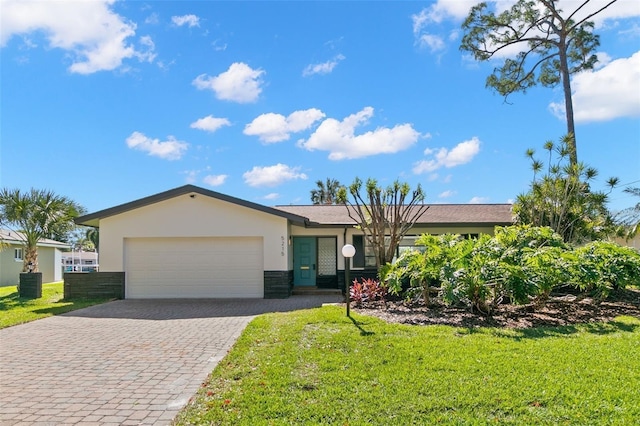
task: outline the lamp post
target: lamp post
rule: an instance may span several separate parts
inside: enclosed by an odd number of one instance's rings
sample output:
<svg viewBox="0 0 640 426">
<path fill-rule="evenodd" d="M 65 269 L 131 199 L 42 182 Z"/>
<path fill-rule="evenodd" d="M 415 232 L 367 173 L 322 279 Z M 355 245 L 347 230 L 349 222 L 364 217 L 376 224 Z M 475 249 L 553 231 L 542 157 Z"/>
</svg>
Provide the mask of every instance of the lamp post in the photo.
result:
<svg viewBox="0 0 640 426">
<path fill-rule="evenodd" d="M 345 259 L 345 283 L 346 305 L 346 313 L 347 317 L 350 317 L 350 259 L 354 256 L 356 251 L 354 246 L 350 244 L 345 244 L 342 249 L 342 253 Z"/>
</svg>

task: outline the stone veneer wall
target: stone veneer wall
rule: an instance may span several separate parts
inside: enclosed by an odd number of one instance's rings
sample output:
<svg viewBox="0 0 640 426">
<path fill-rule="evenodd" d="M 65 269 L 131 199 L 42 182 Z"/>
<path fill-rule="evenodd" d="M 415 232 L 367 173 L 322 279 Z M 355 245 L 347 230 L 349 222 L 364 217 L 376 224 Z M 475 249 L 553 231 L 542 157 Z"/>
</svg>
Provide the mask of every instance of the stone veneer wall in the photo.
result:
<svg viewBox="0 0 640 426">
<path fill-rule="evenodd" d="M 125 272 L 70 272 L 64 274 L 64 298 L 105 298 L 124 299 L 125 295 Z"/>
<path fill-rule="evenodd" d="M 19 293 L 20 297 L 33 299 L 42 298 L 42 273 L 38 272 L 34 272 L 32 273 L 20 273 L 19 282 Z"/>
<path fill-rule="evenodd" d="M 290 297 L 293 285 L 293 271 L 264 271 L 264 299 L 271 299 L 286 298 Z"/>
</svg>

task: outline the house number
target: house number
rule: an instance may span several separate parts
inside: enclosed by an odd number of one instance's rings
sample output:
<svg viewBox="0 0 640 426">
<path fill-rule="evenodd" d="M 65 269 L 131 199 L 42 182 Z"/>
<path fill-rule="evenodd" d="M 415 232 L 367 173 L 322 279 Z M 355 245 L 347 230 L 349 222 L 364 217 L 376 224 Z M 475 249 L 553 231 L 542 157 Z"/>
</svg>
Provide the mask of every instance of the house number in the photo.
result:
<svg viewBox="0 0 640 426">
<path fill-rule="evenodd" d="M 283 236 L 281 236 L 281 256 L 285 256 L 285 237 Z"/>
</svg>

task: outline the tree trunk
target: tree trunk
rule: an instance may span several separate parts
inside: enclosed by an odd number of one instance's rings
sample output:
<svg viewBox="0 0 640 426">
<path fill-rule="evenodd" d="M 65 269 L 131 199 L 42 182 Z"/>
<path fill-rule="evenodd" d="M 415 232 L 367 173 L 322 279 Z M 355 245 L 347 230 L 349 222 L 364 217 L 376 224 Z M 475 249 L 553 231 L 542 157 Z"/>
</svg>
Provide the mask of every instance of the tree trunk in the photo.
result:
<svg viewBox="0 0 640 426">
<path fill-rule="evenodd" d="M 23 268 L 22 272 L 29 272 L 29 268 L 28 266 L 31 262 L 33 268 L 31 272 L 39 272 L 38 264 L 37 247 L 33 246 L 34 247 L 28 246 L 25 249 L 25 255 L 23 264 Z"/>
<path fill-rule="evenodd" d="M 569 150 L 569 155 L 570 165 L 574 166 L 578 163 L 577 156 L 577 151 L 575 134 L 574 115 L 571 88 L 569 68 L 566 51 L 566 37 L 563 33 L 560 40 L 559 53 L 560 68 L 565 102 L 565 110 L 567 125 L 567 134 L 569 137 L 567 143 Z"/>
</svg>

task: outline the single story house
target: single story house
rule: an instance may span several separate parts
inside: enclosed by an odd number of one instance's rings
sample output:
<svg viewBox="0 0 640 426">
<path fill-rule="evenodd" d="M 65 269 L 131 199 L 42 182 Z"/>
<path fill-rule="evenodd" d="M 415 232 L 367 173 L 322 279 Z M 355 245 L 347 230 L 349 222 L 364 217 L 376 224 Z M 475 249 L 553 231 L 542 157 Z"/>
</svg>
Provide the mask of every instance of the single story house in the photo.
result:
<svg viewBox="0 0 640 426">
<path fill-rule="evenodd" d="M 6 246 L 0 253 L 0 286 L 10 286 L 17 285 L 20 280 L 20 274 L 23 270 L 25 250 L 24 242 L 25 238 L 20 232 L 11 231 L 4 229 L 0 229 L 0 239 Z M 43 239 L 37 245 L 39 272 L 42 273 L 42 283 L 61 281 L 63 279 L 62 272 L 62 250 L 70 248 L 68 244 L 48 239 Z"/>
<path fill-rule="evenodd" d="M 341 247 L 347 243 L 354 245 L 356 253 L 350 264 L 353 276 L 375 273 L 375 263 L 362 232 L 358 229 L 343 205 L 321 205 L 269 207 L 191 185 L 177 188 L 77 218 L 76 223 L 100 228 L 100 273 L 124 273 L 124 298 L 271 298 L 288 297 L 294 287 L 344 288 L 345 260 L 341 254 Z M 493 234 L 495 226 L 506 226 L 512 223 L 511 204 L 470 204 L 458 205 L 432 204 L 401 244 L 411 246 L 418 235 L 425 233 Z"/>
<path fill-rule="evenodd" d="M 94 251 L 74 250 L 62 253 L 62 262 L 65 272 L 71 272 L 75 271 L 82 272 L 93 272 L 98 270 L 98 253 Z"/>
</svg>

